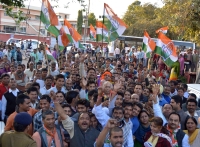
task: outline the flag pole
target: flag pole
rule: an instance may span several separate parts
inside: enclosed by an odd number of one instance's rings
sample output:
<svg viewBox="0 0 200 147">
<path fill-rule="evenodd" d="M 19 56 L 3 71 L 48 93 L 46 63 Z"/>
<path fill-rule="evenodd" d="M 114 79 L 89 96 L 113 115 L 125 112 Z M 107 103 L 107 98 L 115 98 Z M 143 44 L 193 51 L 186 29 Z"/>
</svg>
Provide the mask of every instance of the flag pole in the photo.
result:
<svg viewBox="0 0 200 147">
<path fill-rule="evenodd" d="M 104 40 L 103 33 L 103 29 L 104 21 L 105 9 L 105 5 L 104 3 L 103 15 L 103 19 L 102 32 L 102 50 L 103 48 L 103 38 Z"/>
<path fill-rule="evenodd" d="M 41 17 L 42 7 L 43 3 L 41 4 L 40 15 L 40 21 L 39 25 L 38 38 L 37 49 L 39 46 L 39 39 L 40 35 L 41 23 Z"/>
</svg>

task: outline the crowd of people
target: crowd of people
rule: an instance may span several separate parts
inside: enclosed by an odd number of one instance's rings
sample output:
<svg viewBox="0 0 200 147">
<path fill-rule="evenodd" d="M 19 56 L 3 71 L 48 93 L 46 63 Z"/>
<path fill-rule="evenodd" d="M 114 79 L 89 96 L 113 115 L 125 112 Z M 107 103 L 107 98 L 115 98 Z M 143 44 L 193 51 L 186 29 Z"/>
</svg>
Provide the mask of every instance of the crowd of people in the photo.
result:
<svg viewBox="0 0 200 147">
<path fill-rule="evenodd" d="M 43 52 L 43 45 L 40 45 L 40 49 L 34 51 L 27 65 L 17 61 L 12 55 L 10 59 L 6 54 L 2 58 L 0 74 L 0 109 L 1 115 L 0 119 L 5 123 L 4 132 L 0 137 L 0 147 L 107 147 L 198 147 L 200 143 L 200 104 L 195 93 L 188 93 L 188 85 L 180 80 L 172 81 L 169 80 L 169 70 L 158 56 L 152 57 L 153 62 L 149 61 L 143 56 L 135 56 L 134 53 L 138 50 L 134 47 L 128 52 L 116 48 L 116 57 L 109 57 L 100 45 L 93 51 L 88 47 L 84 53 L 80 50 L 72 48 L 70 52 L 58 52 L 56 45 L 54 50 L 57 55 L 55 57 L 57 61 L 45 59 L 44 54 L 42 59 L 38 59 L 38 52 Z M 3 52 L 8 52 L 14 48 L 14 44 L 3 46 Z M 182 75 L 190 68 L 187 63 L 184 67 Z M 17 48 L 17 52 L 22 50 Z"/>
</svg>

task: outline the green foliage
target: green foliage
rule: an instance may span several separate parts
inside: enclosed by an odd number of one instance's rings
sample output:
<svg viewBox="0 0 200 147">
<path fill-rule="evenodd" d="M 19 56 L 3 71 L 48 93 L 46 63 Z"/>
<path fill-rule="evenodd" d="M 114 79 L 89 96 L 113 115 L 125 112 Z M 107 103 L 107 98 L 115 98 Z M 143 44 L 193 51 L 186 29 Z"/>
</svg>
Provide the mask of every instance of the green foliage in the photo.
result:
<svg viewBox="0 0 200 147">
<path fill-rule="evenodd" d="M 126 30 L 124 34 L 127 35 L 139 36 L 143 36 L 143 31 L 146 29 L 152 38 L 157 36 L 155 32 L 158 29 L 165 26 L 168 26 L 169 28 L 167 35 L 169 38 L 177 40 L 188 40 L 193 41 L 199 44 L 200 44 L 200 1 L 198 0 L 163 0 L 164 4 L 165 5 L 161 8 L 157 7 L 156 6 L 151 4 L 146 3 L 148 4 L 141 5 L 140 1 L 136 1 L 129 5 L 128 9 L 125 14 L 123 18 L 123 19 L 128 26 L 129 26 L 127 30 Z"/>
<path fill-rule="evenodd" d="M 88 25 L 93 24 L 91 25 L 96 26 L 96 18 L 94 14 L 95 13 L 90 13 L 88 16 Z"/>
<path fill-rule="evenodd" d="M 79 10 L 78 12 L 77 25 L 77 30 L 79 34 L 82 34 L 82 30 L 83 18 L 82 10 Z"/>
</svg>

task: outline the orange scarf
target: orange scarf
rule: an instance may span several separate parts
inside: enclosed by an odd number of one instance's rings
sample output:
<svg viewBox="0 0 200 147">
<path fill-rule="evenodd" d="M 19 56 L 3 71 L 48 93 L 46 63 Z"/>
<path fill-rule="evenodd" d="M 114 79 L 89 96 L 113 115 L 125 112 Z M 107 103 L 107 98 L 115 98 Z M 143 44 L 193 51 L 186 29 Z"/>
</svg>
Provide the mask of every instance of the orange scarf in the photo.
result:
<svg viewBox="0 0 200 147">
<path fill-rule="evenodd" d="M 180 128 L 180 126 L 175 130 L 171 130 L 167 124 L 167 129 L 169 132 L 169 137 L 171 138 L 173 147 L 178 147 L 178 142 L 176 138 L 176 134 Z"/>
<path fill-rule="evenodd" d="M 55 126 L 53 132 L 49 130 L 44 126 L 43 126 L 45 130 L 46 133 L 50 136 L 51 136 L 51 139 L 49 144 L 48 142 L 48 146 L 52 146 L 51 145 L 52 140 L 54 140 L 56 132 Z"/>
</svg>

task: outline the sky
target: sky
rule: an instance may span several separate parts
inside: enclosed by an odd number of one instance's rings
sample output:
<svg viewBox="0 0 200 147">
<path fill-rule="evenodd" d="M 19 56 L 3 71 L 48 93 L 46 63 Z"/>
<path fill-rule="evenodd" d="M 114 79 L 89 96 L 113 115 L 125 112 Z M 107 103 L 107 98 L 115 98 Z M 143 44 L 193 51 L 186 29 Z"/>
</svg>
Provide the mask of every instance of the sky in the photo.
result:
<svg viewBox="0 0 200 147">
<path fill-rule="evenodd" d="M 128 6 L 134 2 L 134 0 L 90 0 L 90 11 L 94 13 L 97 19 L 98 19 L 100 15 L 103 15 L 103 7 L 104 3 L 107 3 L 113 10 L 118 16 L 122 18 L 128 8 Z M 57 0 L 59 1 L 58 6 L 59 4 L 59 8 L 55 8 L 55 11 L 58 12 L 65 12 L 69 14 L 70 14 L 70 20 L 76 20 L 77 18 L 78 12 L 81 8 L 80 4 L 77 2 L 72 2 L 77 0 Z M 24 3 L 27 5 L 29 4 L 30 1 L 30 5 L 40 7 L 42 2 L 42 0 L 29 0 Z M 158 4 L 156 5 L 161 6 L 163 5 L 161 0 L 139 0 L 143 3 L 147 3 Z M 70 2 L 68 5 L 68 8 L 64 8 L 64 5 L 67 5 L 67 2 Z M 50 1 L 51 5 L 55 6 L 54 5 L 57 3 Z M 89 0 L 85 0 L 86 5 L 89 1 Z M 83 15 L 85 15 L 84 13 Z"/>
</svg>

